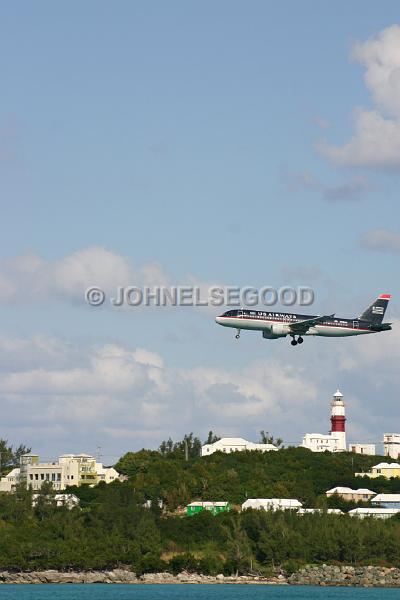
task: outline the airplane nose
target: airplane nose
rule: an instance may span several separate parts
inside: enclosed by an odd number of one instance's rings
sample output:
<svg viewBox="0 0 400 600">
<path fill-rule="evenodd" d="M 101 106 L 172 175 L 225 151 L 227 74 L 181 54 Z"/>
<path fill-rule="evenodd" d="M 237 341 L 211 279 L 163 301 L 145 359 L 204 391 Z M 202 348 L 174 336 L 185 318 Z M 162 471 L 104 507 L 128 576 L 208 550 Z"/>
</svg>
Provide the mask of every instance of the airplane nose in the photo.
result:
<svg viewBox="0 0 400 600">
<path fill-rule="evenodd" d="M 218 316 L 215 318 L 215 322 L 218 324 L 221 324 L 222 320 L 220 316 Z"/>
</svg>

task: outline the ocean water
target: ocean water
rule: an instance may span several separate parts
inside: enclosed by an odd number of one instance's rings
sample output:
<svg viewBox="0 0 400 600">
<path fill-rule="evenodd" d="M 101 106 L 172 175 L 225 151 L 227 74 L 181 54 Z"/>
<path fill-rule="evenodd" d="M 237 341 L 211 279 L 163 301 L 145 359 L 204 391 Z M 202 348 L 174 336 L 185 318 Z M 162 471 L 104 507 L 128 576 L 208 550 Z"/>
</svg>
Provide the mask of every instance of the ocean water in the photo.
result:
<svg viewBox="0 0 400 600">
<path fill-rule="evenodd" d="M 141 585 L 99 584 L 43 584 L 41 585 L 0 585 L 0 600 L 385 600 L 400 600 L 400 590 L 396 589 L 370 588 L 347 588 L 300 586 L 233 585 L 187 585 L 155 585 L 151 584 Z"/>
</svg>

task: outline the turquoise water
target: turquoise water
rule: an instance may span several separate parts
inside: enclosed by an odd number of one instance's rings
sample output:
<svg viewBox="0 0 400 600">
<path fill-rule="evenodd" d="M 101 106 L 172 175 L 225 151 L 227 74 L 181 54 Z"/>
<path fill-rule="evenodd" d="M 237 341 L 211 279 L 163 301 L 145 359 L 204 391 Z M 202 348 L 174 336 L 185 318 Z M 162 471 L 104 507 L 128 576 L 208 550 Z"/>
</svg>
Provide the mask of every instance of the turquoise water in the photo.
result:
<svg viewBox="0 0 400 600">
<path fill-rule="evenodd" d="M 214 600 L 343 600 L 398 600 L 400 596 L 400 590 L 390 589 L 339 588 L 300 586 L 219 585 L 156 585 L 148 584 L 144 585 L 68 584 L 52 585 L 0 585 L 0 600 Z"/>
</svg>

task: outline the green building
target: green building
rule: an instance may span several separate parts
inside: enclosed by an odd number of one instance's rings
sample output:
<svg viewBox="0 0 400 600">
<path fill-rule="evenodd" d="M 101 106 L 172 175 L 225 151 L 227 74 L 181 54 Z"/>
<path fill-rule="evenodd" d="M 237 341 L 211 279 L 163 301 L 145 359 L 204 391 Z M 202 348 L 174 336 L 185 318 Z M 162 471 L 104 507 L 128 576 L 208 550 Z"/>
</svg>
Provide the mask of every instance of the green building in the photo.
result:
<svg viewBox="0 0 400 600">
<path fill-rule="evenodd" d="M 190 516 L 194 515 L 204 510 L 208 510 L 214 515 L 223 512 L 227 512 L 231 510 L 231 506 L 228 502 L 196 501 L 187 505 L 186 510 L 187 515 Z"/>
</svg>

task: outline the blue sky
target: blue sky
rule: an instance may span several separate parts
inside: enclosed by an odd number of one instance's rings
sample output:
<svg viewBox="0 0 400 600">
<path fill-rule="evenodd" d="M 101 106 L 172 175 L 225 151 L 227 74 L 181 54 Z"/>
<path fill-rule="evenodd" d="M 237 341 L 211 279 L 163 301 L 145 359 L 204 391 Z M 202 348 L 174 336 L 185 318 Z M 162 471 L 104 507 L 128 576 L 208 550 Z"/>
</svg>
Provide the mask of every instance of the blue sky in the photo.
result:
<svg viewBox="0 0 400 600">
<path fill-rule="evenodd" d="M 111 456 L 193 430 L 203 437 L 210 427 L 256 439 L 261 427 L 295 441 L 306 431 L 327 429 L 328 400 L 338 385 L 349 400 L 353 441 L 380 441 L 383 430 L 397 428 L 399 336 L 394 332 L 366 340 L 307 340 L 299 352 L 284 341 L 268 342 L 249 332 L 237 344 L 230 332 L 214 325 L 213 313 L 196 309 L 154 310 L 91 309 L 84 303 L 84 289 L 99 282 L 113 286 L 113 271 L 143 279 L 151 266 L 154 282 L 184 283 L 190 280 L 252 286 L 311 285 L 316 291 L 315 312 L 329 311 L 352 317 L 380 292 L 392 292 L 391 319 L 399 319 L 399 226 L 400 116 L 396 108 L 400 62 L 400 34 L 396 27 L 398 4 L 354 1 L 337 6 L 327 2 L 168 2 L 12 3 L 2 8 L 0 23 L 0 178 L 2 257 L 0 272 L 1 331 L 0 408 L 5 416 L 1 435 L 16 443 L 25 442 L 46 456 L 68 451 L 93 451 L 98 444 Z M 104 394 L 96 382 L 109 373 Z M 377 408 L 376 395 L 385 396 Z"/>
</svg>

